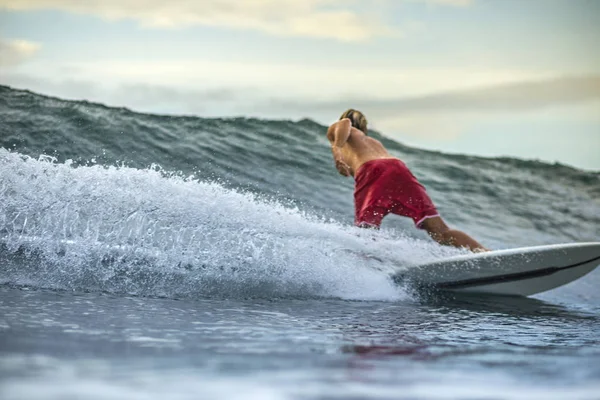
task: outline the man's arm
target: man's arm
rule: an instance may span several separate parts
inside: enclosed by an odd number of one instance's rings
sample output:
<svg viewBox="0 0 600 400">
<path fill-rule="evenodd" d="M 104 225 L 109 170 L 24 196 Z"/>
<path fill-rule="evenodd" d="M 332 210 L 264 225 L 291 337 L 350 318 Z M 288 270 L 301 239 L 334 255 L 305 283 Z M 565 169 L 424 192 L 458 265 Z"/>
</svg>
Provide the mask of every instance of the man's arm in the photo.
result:
<svg viewBox="0 0 600 400">
<path fill-rule="evenodd" d="M 350 168 L 344 160 L 343 161 L 342 149 L 350 136 L 351 129 L 352 125 L 349 119 L 345 118 L 331 125 L 328 130 L 327 135 L 328 138 L 331 143 L 332 152 L 336 167 L 340 174 L 346 176 L 350 176 Z"/>
</svg>

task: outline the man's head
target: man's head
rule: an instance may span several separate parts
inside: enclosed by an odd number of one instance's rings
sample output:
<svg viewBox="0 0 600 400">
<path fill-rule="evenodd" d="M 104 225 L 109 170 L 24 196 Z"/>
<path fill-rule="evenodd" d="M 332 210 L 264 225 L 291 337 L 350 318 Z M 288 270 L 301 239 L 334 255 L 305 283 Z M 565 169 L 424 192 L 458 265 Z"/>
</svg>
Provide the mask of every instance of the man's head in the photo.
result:
<svg viewBox="0 0 600 400">
<path fill-rule="evenodd" d="M 341 115 L 340 120 L 346 118 L 350 119 L 353 127 L 360 130 L 367 135 L 367 120 L 363 113 L 359 111 L 353 109 L 349 109 Z"/>
</svg>

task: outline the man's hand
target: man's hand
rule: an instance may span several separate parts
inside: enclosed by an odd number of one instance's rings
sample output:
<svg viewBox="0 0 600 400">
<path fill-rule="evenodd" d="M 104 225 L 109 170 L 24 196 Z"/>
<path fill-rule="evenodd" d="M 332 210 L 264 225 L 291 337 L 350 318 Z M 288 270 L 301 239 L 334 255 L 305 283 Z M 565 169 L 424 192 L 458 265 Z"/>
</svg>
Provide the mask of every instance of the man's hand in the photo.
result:
<svg viewBox="0 0 600 400">
<path fill-rule="evenodd" d="M 346 177 L 351 175 L 351 171 L 349 165 L 345 163 L 342 159 L 337 159 L 336 158 L 335 163 L 336 168 L 341 175 L 346 176 Z"/>
</svg>

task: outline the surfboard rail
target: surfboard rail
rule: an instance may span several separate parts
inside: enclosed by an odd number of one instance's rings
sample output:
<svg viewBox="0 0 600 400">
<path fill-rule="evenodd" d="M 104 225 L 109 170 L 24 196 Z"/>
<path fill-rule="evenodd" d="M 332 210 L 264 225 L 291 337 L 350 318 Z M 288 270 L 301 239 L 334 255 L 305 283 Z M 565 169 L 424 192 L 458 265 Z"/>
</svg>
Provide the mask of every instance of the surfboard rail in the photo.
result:
<svg viewBox="0 0 600 400">
<path fill-rule="evenodd" d="M 477 293 L 484 293 L 502 295 L 527 296 L 539 293 L 565 285 L 587 274 L 600 265 L 600 242 L 587 242 L 515 248 L 474 254 L 460 255 L 413 267 L 396 273 L 391 277 L 396 283 L 407 283 L 415 287 L 425 287 L 430 289 Z"/>
</svg>

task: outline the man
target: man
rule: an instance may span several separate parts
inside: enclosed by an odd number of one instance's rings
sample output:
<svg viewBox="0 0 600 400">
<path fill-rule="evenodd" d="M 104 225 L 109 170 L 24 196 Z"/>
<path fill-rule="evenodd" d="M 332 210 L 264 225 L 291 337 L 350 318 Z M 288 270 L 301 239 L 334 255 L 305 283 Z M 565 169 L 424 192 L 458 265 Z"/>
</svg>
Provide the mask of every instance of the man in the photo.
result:
<svg viewBox="0 0 600 400">
<path fill-rule="evenodd" d="M 340 119 L 329 127 L 327 137 L 331 143 L 335 166 L 341 175 L 355 177 L 355 225 L 362 227 L 379 228 L 383 218 L 390 213 L 412 218 L 418 228 L 426 230 L 430 237 L 441 244 L 467 248 L 472 251 L 488 251 L 482 245 L 462 231 L 450 229 L 440 216 L 425 189 L 417 180 L 402 161 L 390 155 L 379 141 L 367 135 L 367 120 L 362 113 L 353 109 L 349 109 L 341 115 Z"/>
</svg>

